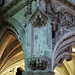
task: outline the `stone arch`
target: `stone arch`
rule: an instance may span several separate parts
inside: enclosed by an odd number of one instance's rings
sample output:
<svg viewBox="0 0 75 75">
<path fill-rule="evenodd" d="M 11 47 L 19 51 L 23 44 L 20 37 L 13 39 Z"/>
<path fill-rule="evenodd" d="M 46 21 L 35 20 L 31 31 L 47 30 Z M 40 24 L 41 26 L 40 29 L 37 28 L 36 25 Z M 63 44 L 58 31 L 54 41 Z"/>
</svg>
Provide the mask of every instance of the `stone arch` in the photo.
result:
<svg viewBox="0 0 75 75">
<path fill-rule="evenodd" d="M 19 40 L 20 40 L 22 35 L 24 37 L 23 33 L 24 35 L 25 32 L 24 27 L 23 29 L 22 25 L 15 19 L 10 17 L 6 19 L 6 21 L 8 24 L 8 26 L 7 27 L 13 31 L 13 33 L 14 31 L 16 35 Z"/>
<path fill-rule="evenodd" d="M 15 32 L 18 39 L 22 46 L 24 54 L 25 54 L 25 58 L 26 60 L 26 55 L 27 55 L 25 47 L 25 30 L 22 26 L 16 19 L 10 17 L 6 19 L 6 22 L 10 25 L 8 26 L 9 28 L 10 29 Z"/>
<path fill-rule="evenodd" d="M 57 12 L 61 12 L 61 14 L 63 10 L 63 13 L 68 12 L 68 13 L 73 15 L 74 17 L 75 15 L 75 14 L 73 10 L 68 8 L 69 7 L 63 6 L 59 6 L 56 11 Z"/>
<path fill-rule="evenodd" d="M 75 61 L 75 42 L 72 46 L 72 51 L 71 56 L 72 54 L 72 60 L 70 61 L 64 60 L 62 64 L 59 66 L 55 67 L 55 69 L 54 70 L 56 75 L 64 74 L 65 75 L 74 75 L 75 73 L 74 66 L 75 66 L 74 62 L 75 63 L 74 59 Z"/>
<path fill-rule="evenodd" d="M 57 66 L 62 64 L 65 59 L 69 61 L 70 60 L 72 59 L 71 53 L 72 51 L 72 45 L 75 44 L 75 31 L 70 31 L 72 32 L 69 32 L 63 36 L 61 38 L 57 43 L 54 49 L 53 53 L 53 57 L 52 61 L 53 67 L 54 68 Z M 57 64 L 57 62 L 58 62 L 58 63 Z"/>
<path fill-rule="evenodd" d="M 0 39 L 0 41 L 4 34 L 5 35 L 7 33 L 9 33 L 15 36 L 21 44 L 22 46 L 23 42 L 24 40 L 25 42 L 24 38 L 25 40 L 25 30 L 22 26 L 18 21 L 11 17 L 10 17 L 5 20 L 6 24 L 5 25 L 2 29 L 0 33 L 0 37 L 1 35 Z"/>
<path fill-rule="evenodd" d="M 25 30 L 22 26 L 18 21 L 11 17 L 8 17 L 5 21 L 5 25 L 2 29 L 1 33 L 0 34 L 1 38 L 0 39 L 1 40 L 2 37 L 3 39 L 3 35 L 8 34 L 10 34 L 16 37 L 20 43 L 22 47 L 23 51 L 23 55 L 24 53 L 25 55 L 24 59 L 26 59 L 26 55 L 25 46 Z"/>
<path fill-rule="evenodd" d="M 15 67 L 15 66 L 21 64 L 19 63 L 24 63 L 24 59 L 23 52 L 20 42 L 15 38 L 17 37 L 15 37 L 8 32 L 8 36 L 6 33 L 6 35 L 2 41 L 3 45 L 2 43 L 3 47 L 4 45 L 3 50 L 3 54 L 1 51 L 0 49 L 0 53 L 2 53 L 1 56 L 2 55 L 0 59 L 0 74 L 3 75 L 4 72 L 5 74 L 7 70 L 9 72 L 7 73 L 11 73 L 10 74 L 14 72 L 12 71 L 10 72 L 10 70 Z M 0 47 L 1 49 L 1 46 Z M 17 59 L 16 60 L 16 58 L 17 58 Z"/>
</svg>

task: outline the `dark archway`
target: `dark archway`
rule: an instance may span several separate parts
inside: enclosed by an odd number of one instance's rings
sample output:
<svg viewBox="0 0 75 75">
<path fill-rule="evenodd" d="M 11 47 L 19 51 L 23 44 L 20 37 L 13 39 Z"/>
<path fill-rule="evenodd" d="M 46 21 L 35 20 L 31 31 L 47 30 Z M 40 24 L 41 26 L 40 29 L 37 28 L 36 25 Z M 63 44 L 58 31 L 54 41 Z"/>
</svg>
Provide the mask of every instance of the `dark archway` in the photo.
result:
<svg viewBox="0 0 75 75">
<path fill-rule="evenodd" d="M 17 69 L 16 75 L 22 75 L 22 71 L 18 68 Z"/>
</svg>

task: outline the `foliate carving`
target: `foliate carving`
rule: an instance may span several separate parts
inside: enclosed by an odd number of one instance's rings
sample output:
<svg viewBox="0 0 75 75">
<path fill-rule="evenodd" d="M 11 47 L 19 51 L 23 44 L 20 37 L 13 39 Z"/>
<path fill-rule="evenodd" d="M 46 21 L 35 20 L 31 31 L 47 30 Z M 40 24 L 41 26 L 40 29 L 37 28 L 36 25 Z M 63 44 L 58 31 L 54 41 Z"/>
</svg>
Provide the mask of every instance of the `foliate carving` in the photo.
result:
<svg viewBox="0 0 75 75">
<path fill-rule="evenodd" d="M 26 19 L 27 18 L 29 14 L 30 16 L 32 12 L 31 11 L 31 7 L 32 1 L 30 0 L 28 0 L 27 3 L 25 15 Z"/>
<path fill-rule="evenodd" d="M 58 42 L 60 38 L 61 39 L 62 36 L 71 31 L 74 31 L 75 29 L 75 16 L 72 15 L 67 12 L 64 12 L 60 13 L 62 12 L 59 12 L 55 13 L 55 21 L 54 19 L 52 23 L 53 29 L 53 35 L 54 33 L 53 40 L 53 46 L 54 50 L 53 59 L 53 66 L 54 64 L 53 68 L 54 68 L 58 65 L 61 65 L 65 59 L 69 60 L 67 59 L 71 60 L 71 53 L 70 46 L 69 48 L 67 47 L 68 45 L 71 46 L 70 45 L 72 42 L 72 40 L 68 40 L 74 37 L 74 35 L 69 36 L 64 38 L 63 39 L 61 42 Z M 57 42 L 57 46 L 56 44 Z"/>
<path fill-rule="evenodd" d="M 73 27 L 75 26 L 75 16 L 73 16 L 70 14 L 66 12 L 67 13 L 61 14 L 63 13 L 58 13 L 56 14 L 58 19 L 57 21 L 59 25 L 60 24 L 61 26 L 65 26 L 63 25 Z"/>
<path fill-rule="evenodd" d="M 58 42 L 61 38 L 62 36 L 71 31 L 75 30 L 75 16 L 72 16 L 74 15 L 67 13 L 69 12 L 65 12 L 63 9 L 62 12 L 58 12 L 54 11 L 54 9 L 51 4 L 50 6 L 50 3 L 47 3 L 47 7 L 46 5 L 47 10 L 46 13 L 49 18 L 51 20 L 52 28 L 53 33 L 52 31 L 52 33 L 53 37 L 52 35 L 53 39 L 53 42 L 52 40 L 53 44 L 53 51 L 54 49 L 53 57 L 53 61 L 52 59 L 53 63 L 52 61 L 53 65 L 53 68 L 58 65 L 62 64 L 63 62 L 63 60 L 68 59 L 66 60 L 70 59 L 71 61 L 71 54 L 70 50 L 71 52 L 70 48 L 66 47 L 68 45 L 63 45 L 64 42 L 68 44 L 66 41 L 69 41 L 70 38 L 75 37 L 73 36 L 72 35 L 62 40 L 62 42 L 59 42 L 58 44 Z M 57 43 L 57 46 L 56 44 Z M 66 48 L 68 49 L 65 49 Z"/>
<path fill-rule="evenodd" d="M 72 14 L 69 14 L 68 12 L 65 12 L 65 10 L 62 10 L 62 12 L 56 12 L 56 10 L 55 10 L 56 8 L 53 8 L 53 5 L 52 4 L 51 1 L 48 1 L 46 2 L 46 13 L 50 20 L 51 20 L 52 28 L 53 30 L 52 30 L 53 32 L 52 33 L 53 33 L 53 43 L 55 45 L 55 44 L 58 40 L 57 39 L 59 39 L 60 37 L 66 33 L 72 30 L 74 30 L 74 28 L 73 27 L 75 27 L 75 16 L 72 15 Z M 61 7 L 63 5 L 57 4 L 56 7 Z M 58 37 L 58 38 L 57 38 Z"/>
<path fill-rule="evenodd" d="M 47 61 L 44 59 L 34 59 L 29 61 L 28 62 L 28 67 L 29 67 L 33 70 L 45 70 L 47 66 Z"/>
<path fill-rule="evenodd" d="M 31 14 L 35 11 L 37 4 L 37 0 L 28 0 L 27 3 L 25 15 L 26 19 L 28 19 Z"/>
<path fill-rule="evenodd" d="M 53 21 L 52 20 L 53 33 L 54 34 L 53 39 L 53 44 L 54 46 L 56 41 L 57 42 L 60 38 L 61 36 L 70 31 L 73 31 L 75 27 L 75 16 L 72 15 L 66 12 L 64 13 L 57 12 L 56 14 L 55 12 L 55 17 Z"/>
<path fill-rule="evenodd" d="M 35 58 L 28 59 L 27 64 L 29 69 L 32 70 L 42 70 L 51 69 L 51 59 L 46 57 L 33 57 Z"/>
<path fill-rule="evenodd" d="M 27 3 L 27 7 L 26 5 L 27 9 L 26 7 L 25 17 L 28 19 L 31 14 L 35 11 L 39 4 L 40 9 L 44 12 L 46 12 L 46 1 L 42 0 L 39 0 L 39 3 L 38 0 L 28 0 Z"/>
</svg>

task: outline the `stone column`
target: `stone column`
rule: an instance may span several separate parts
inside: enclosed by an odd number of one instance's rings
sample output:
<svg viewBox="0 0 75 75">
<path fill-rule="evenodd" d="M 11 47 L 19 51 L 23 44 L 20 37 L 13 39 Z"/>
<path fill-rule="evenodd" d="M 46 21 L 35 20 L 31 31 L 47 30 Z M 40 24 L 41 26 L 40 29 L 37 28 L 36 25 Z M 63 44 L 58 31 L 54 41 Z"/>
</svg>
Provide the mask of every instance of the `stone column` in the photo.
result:
<svg viewBox="0 0 75 75">
<path fill-rule="evenodd" d="M 25 55 L 27 55 L 26 58 L 26 69 L 24 73 L 23 71 L 23 75 L 54 75 L 54 72 L 52 70 L 52 65 L 51 67 L 52 63 L 52 29 L 50 21 L 49 21 L 47 16 L 41 11 L 39 7 L 37 7 L 35 11 L 29 19 L 29 21 L 27 25 L 26 26 L 25 33 L 26 31 L 25 36 L 25 46 L 27 54 Z"/>
<path fill-rule="evenodd" d="M 23 49 L 24 53 L 25 67 L 25 71 L 21 74 L 24 75 L 54 75 L 54 73 L 52 69 L 52 31 L 51 22 L 47 15 L 45 13 L 46 2 L 43 0 L 40 4 L 40 0 L 37 0 L 33 2 L 34 1 L 30 0 L 28 2 L 27 8 L 29 8 L 29 10 L 26 10 L 25 16 L 27 16 L 25 22 L 25 27 L 24 25 L 25 31 L 25 35 L 24 42 L 22 44 Z M 42 3 L 44 2 L 44 4 L 42 7 Z M 33 4 L 35 4 L 35 7 L 33 7 Z M 36 11 L 31 11 L 34 9 Z M 40 6 L 41 4 L 42 8 Z M 44 9 L 44 12 L 43 10 Z M 33 13 L 30 13 L 31 12 Z"/>
</svg>

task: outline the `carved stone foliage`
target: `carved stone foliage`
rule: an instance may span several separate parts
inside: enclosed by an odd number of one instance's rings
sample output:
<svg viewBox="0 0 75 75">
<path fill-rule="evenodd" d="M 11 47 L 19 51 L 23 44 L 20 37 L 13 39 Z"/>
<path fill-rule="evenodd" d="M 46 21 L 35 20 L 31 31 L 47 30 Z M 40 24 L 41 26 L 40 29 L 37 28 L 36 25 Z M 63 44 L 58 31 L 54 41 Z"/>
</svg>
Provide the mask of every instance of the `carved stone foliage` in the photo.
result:
<svg viewBox="0 0 75 75">
<path fill-rule="evenodd" d="M 44 70 L 51 69 L 51 59 L 47 57 L 34 57 L 30 59 L 28 59 L 27 64 L 28 68 L 31 70 Z"/>
<path fill-rule="evenodd" d="M 47 0 L 29 0 L 27 1 L 27 5 L 26 8 L 27 6 L 26 10 L 27 10 L 25 13 L 25 17 L 27 18 L 34 12 L 38 5 L 40 8 L 44 13 L 50 12 L 52 12 L 50 11 L 54 9 L 51 9 L 51 4 L 50 6 L 51 1 L 49 0 L 45 1 Z"/>
<path fill-rule="evenodd" d="M 70 46 L 74 41 L 75 40 L 70 40 L 74 38 L 74 35 L 73 34 L 69 35 L 68 36 L 69 32 L 71 32 L 75 30 L 75 16 L 72 15 L 67 12 L 62 12 L 64 13 L 57 12 L 55 15 L 56 20 L 54 22 L 53 20 L 53 24 L 52 22 L 54 36 L 53 37 L 53 46 L 54 50 L 53 48 L 54 51 L 53 56 L 53 60 L 54 68 L 58 65 L 62 64 L 65 58 L 66 59 L 70 59 L 71 61 L 71 46 Z M 62 37 L 62 42 L 61 40 Z"/>
<path fill-rule="evenodd" d="M 32 2 L 34 1 L 30 2 L 28 2 L 29 4 L 27 7 L 29 11 L 28 12 L 27 10 L 28 14 L 26 12 L 26 16 L 33 14 L 33 15 L 34 17 L 31 16 L 30 20 L 29 18 L 29 22 L 33 25 L 32 26 L 36 28 L 37 27 L 41 27 L 42 26 L 42 23 L 46 25 L 47 20 L 46 22 L 46 17 L 45 18 L 44 20 L 44 17 L 42 18 L 41 15 L 40 16 L 41 13 L 44 14 L 45 13 L 46 14 L 47 17 L 48 15 L 49 21 L 53 22 L 52 23 L 52 25 L 53 31 L 52 29 L 53 33 L 53 51 L 56 44 L 62 36 L 66 34 L 66 33 L 71 31 L 74 30 L 75 24 L 74 26 L 75 22 L 75 17 L 72 15 L 68 13 L 63 11 L 62 13 L 60 12 L 56 12 L 54 7 L 53 9 L 53 5 L 52 5 L 50 0 L 49 1 L 47 0 L 47 1 L 42 1 L 40 0 L 40 4 L 39 2 L 40 8 L 43 12 L 40 13 L 39 15 L 40 10 L 39 13 L 38 11 L 35 10 L 35 12 L 36 13 L 31 13 L 33 12 L 31 11 L 37 8 L 35 8 L 31 9 L 33 8 L 32 7 L 35 2 L 35 7 L 37 6 L 36 1 Z M 53 67 L 54 67 L 59 64 L 56 64 L 58 60 L 60 64 L 61 63 L 62 63 L 64 59 L 71 57 L 71 53 L 70 55 L 71 52 L 69 52 L 70 50 L 69 51 L 64 48 L 62 50 L 62 48 L 64 45 L 62 43 L 65 41 L 61 42 L 60 43 L 58 46 L 60 46 L 56 48 L 53 56 L 54 57 L 53 60 L 54 60 L 53 63 Z M 28 64 L 29 68 L 33 69 L 31 70 L 35 70 L 44 69 L 45 70 L 47 66 L 47 63 L 44 59 L 44 61 L 40 59 L 39 61 L 39 59 L 36 59 L 28 61 Z M 43 64 L 45 64 L 43 69 L 41 66 Z M 34 68 L 33 65 L 33 64 L 35 64 Z M 38 22 L 42 22 L 40 23 L 38 24 Z M 42 5 L 43 2 L 45 3 Z M 43 6 L 44 8 L 41 7 Z M 46 15 L 42 15 L 42 16 L 43 16 Z M 41 23 L 41 26 L 38 25 L 40 25 Z M 37 12 L 38 12 L 37 14 L 36 11 Z M 43 23 L 44 21 L 45 23 Z M 40 67 L 39 65 L 40 63 Z"/>
<path fill-rule="evenodd" d="M 65 26 L 64 25 L 68 27 L 68 26 L 73 27 L 75 26 L 75 16 L 73 16 L 67 12 L 63 13 L 63 14 L 58 12 L 57 15 L 58 20 L 57 21 L 61 26 Z"/>
<path fill-rule="evenodd" d="M 64 13 L 57 12 L 55 15 L 56 20 L 52 23 L 53 27 L 54 34 L 55 34 L 53 38 L 54 38 L 53 41 L 53 42 L 57 42 L 60 38 L 62 36 L 68 32 L 72 31 L 73 29 L 74 31 L 75 25 L 75 16 L 72 15 L 66 12 Z M 56 21 L 56 22 L 55 23 L 55 21 Z"/>
<path fill-rule="evenodd" d="M 53 66 L 53 69 L 58 65 L 62 64 L 64 59 L 71 60 L 71 48 L 70 48 L 72 43 L 73 43 L 74 40 L 70 40 L 74 38 L 75 37 L 71 35 L 71 37 L 69 34 L 69 37 L 65 37 L 65 33 L 66 34 L 70 32 L 75 30 L 75 15 L 74 17 L 71 13 L 70 15 L 69 12 L 64 12 L 64 10 L 61 12 L 57 12 L 56 13 L 55 8 L 53 8 L 52 4 L 48 3 L 46 8 L 48 9 L 46 13 L 49 18 L 51 21 L 52 26 L 52 30 L 53 44 L 53 51 L 54 49 L 53 54 L 53 58 L 52 62 Z M 61 42 L 61 38 L 63 38 L 62 40 Z M 57 6 L 59 7 L 62 5 Z M 64 35 L 64 39 L 63 37 Z"/>
<path fill-rule="evenodd" d="M 71 28 L 75 26 L 74 23 L 75 25 L 75 17 L 72 15 L 66 12 L 65 11 L 65 14 L 63 10 L 62 13 L 58 12 L 55 11 L 56 8 L 62 6 L 59 4 L 55 5 L 58 7 L 54 8 L 51 0 L 46 0 L 48 1 L 43 0 L 39 0 L 39 5 L 42 11 L 47 14 L 47 15 L 52 22 L 53 30 L 53 38 L 57 36 L 59 37 L 60 39 L 60 34 L 61 35 L 68 31 L 69 31 L 69 27 L 71 27 Z M 37 6 L 37 0 L 32 0 L 34 1 L 28 0 L 27 7 L 27 9 L 25 10 L 29 10 L 25 12 L 27 13 L 25 13 L 25 17 L 29 17 L 29 14 L 30 16 L 33 12 L 33 10 L 34 12 Z M 58 39 L 53 39 L 54 41 Z M 67 31 L 65 31 L 65 30 L 66 30 Z M 56 33 L 55 34 L 55 32 L 56 32 Z M 58 35 L 59 35 L 59 36 L 58 36 Z"/>
</svg>

